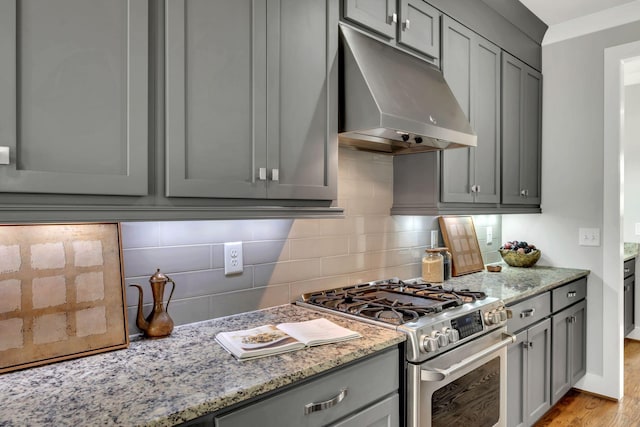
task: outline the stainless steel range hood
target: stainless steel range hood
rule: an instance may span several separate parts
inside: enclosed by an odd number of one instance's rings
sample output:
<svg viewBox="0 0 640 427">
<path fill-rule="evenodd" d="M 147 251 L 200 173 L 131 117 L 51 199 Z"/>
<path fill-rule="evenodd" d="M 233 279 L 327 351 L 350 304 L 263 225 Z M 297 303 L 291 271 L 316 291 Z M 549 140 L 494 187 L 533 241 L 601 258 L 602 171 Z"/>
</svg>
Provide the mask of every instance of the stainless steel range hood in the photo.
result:
<svg viewBox="0 0 640 427">
<path fill-rule="evenodd" d="M 428 63 L 367 36 L 348 26 L 340 25 L 342 45 L 342 59 L 340 129 L 339 138 L 340 144 L 367 150 L 397 154 L 476 146 L 477 138 L 469 122 L 439 70 Z"/>
</svg>

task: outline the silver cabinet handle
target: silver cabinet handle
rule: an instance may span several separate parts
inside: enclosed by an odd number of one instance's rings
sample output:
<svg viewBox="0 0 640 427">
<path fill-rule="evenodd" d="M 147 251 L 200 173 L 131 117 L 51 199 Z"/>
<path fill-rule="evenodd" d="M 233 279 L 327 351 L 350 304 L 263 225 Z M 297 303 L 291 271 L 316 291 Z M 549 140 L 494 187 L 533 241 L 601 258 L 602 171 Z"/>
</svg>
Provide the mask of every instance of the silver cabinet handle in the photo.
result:
<svg viewBox="0 0 640 427">
<path fill-rule="evenodd" d="M 520 196 L 523 197 L 525 197 L 526 199 L 527 195 L 527 190 L 523 189 L 520 192 Z"/>
<path fill-rule="evenodd" d="M 267 173 L 266 168 L 259 168 L 259 172 L 258 179 L 262 181 L 265 181 L 267 178 Z"/>
<path fill-rule="evenodd" d="M 0 146 L 0 165 L 6 165 L 10 164 L 10 147 L 6 146 Z"/>
<path fill-rule="evenodd" d="M 624 272 L 625 274 L 630 272 L 630 268 L 624 268 Z"/>
<path fill-rule="evenodd" d="M 507 333 L 503 333 L 501 341 L 459 362 L 452 365 L 446 369 L 431 368 L 427 369 L 422 369 L 420 373 L 422 381 L 427 381 L 434 382 L 441 381 L 448 377 L 457 371 L 491 354 L 516 341 L 516 336 Z"/>
<path fill-rule="evenodd" d="M 271 180 L 274 181 L 279 181 L 279 169 L 275 168 L 273 170 L 272 168 Z"/>
<path fill-rule="evenodd" d="M 535 308 L 531 308 L 531 309 L 525 310 L 519 314 L 521 318 L 531 317 L 533 316 L 535 312 Z"/>
<path fill-rule="evenodd" d="M 410 20 L 408 19 L 406 19 L 404 23 L 404 29 L 406 30 L 410 29 Z"/>
<path fill-rule="evenodd" d="M 397 22 L 397 13 L 393 13 L 389 18 L 390 24 L 396 24 Z"/>
<path fill-rule="evenodd" d="M 306 415 L 328 409 L 335 406 L 344 400 L 348 393 L 348 389 L 342 389 L 336 396 L 328 400 L 321 402 L 313 403 L 309 403 L 305 405 L 304 410 L 304 414 Z"/>
<path fill-rule="evenodd" d="M 576 292 L 574 291 L 569 291 L 567 294 L 567 298 L 572 298 L 576 296 Z"/>
</svg>

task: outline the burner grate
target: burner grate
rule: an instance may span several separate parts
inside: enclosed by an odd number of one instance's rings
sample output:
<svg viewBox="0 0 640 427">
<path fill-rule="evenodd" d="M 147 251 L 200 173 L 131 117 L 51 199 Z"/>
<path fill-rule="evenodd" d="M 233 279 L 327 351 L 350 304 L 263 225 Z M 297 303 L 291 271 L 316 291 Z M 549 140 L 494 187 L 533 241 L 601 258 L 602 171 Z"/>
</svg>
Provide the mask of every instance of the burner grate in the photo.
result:
<svg viewBox="0 0 640 427">
<path fill-rule="evenodd" d="M 434 314 L 448 309 L 457 307 L 469 302 L 474 302 L 479 299 L 483 299 L 487 296 L 482 292 L 474 292 L 467 290 L 446 290 L 441 285 L 436 286 L 420 283 L 407 283 L 397 279 L 318 292 L 304 295 L 305 302 L 315 305 L 347 313 L 361 317 L 378 320 L 396 325 L 414 321 L 421 317 Z"/>
</svg>

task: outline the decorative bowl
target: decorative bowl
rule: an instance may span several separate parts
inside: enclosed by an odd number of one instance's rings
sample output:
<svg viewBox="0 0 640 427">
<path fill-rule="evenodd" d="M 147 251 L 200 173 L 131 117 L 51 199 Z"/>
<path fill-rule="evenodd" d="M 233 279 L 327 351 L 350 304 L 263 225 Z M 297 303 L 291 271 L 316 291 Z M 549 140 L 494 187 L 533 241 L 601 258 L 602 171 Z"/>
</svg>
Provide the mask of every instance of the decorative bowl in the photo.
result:
<svg viewBox="0 0 640 427">
<path fill-rule="evenodd" d="M 532 267 L 539 260 L 541 255 L 541 251 L 537 249 L 533 249 L 530 253 L 526 254 L 521 254 L 516 251 L 512 250 L 500 249 L 499 251 L 504 261 L 509 265 L 513 267 Z"/>
</svg>

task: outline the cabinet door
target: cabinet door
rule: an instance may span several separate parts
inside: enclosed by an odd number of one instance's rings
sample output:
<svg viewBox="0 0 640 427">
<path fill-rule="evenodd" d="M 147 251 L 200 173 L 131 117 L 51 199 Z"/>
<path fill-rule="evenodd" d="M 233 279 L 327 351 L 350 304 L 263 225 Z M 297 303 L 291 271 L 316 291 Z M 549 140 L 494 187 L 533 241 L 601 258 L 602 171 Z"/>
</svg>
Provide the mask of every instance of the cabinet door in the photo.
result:
<svg viewBox="0 0 640 427">
<path fill-rule="evenodd" d="M 551 404 L 553 405 L 571 389 L 571 354 L 570 350 L 572 347 L 570 340 L 571 335 L 570 330 L 572 326 L 570 322 L 570 311 L 573 309 L 570 307 L 552 316 L 552 381 L 551 385 L 552 389 L 552 396 Z"/>
<path fill-rule="evenodd" d="M 267 196 L 272 199 L 304 199 L 331 200 L 337 198 L 337 168 L 338 144 L 337 140 L 338 90 L 338 34 L 339 0 L 318 1 L 314 0 L 276 0 L 269 3 L 268 13 L 267 60 L 267 177 L 268 181 Z"/>
<path fill-rule="evenodd" d="M 526 400 L 528 424 L 532 424 L 542 416 L 551 406 L 550 389 L 550 374 L 551 356 L 550 352 L 551 344 L 551 321 L 548 319 L 528 329 L 527 372 L 527 393 Z"/>
<path fill-rule="evenodd" d="M 582 378 L 586 373 L 586 350 L 586 324 L 587 320 L 586 313 L 586 301 L 583 301 L 573 306 L 571 336 L 571 386 L 574 386 L 578 380 Z"/>
<path fill-rule="evenodd" d="M 472 115 L 472 108 L 475 88 L 473 83 L 474 75 L 473 64 L 474 60 L 474 35 L 470 30 L 445 16 L 443 20 L 443 42 L 441 66 L 444 77 L 465 114 L 471 121 Z M 441 172 L 442 176 L 440 201 L 445 202 L 464 202 L 471 203 L 474 199 L 471 187 L 474 183 L 475 171 L 475 148 L 461 148 L 441 151 Z"/>
<path fill-rule="evenodd" d="M 507 427 L 519 427 L 525 425 L 525 416 L 526 410 L 524 405 L 525 401 L 526 357 L 526 351 L 525 346 L 527 339 L 527 332 L 526 330 L 516 334 L 516 341 L 508 347 L 507 370 Z"/>
<path fill-rule="evenodd" d="M 394 39 L 396 35 L 397 12 L 396 7 L 396 0 L 344 0 L 344 17 L 349 20 L 353 21 L 385 36 L 390 39 Z"/>
<path fill-rule="evenodd" d="M 10 165 L 0 165 L 0 192 L 85 194 L 108 195 L 145 195 L 148 191 L 148 0 L 117 1 L 85 0 L 16 1 L 2 0 L 0 4 L 0 87 L 0 146 L 9 147 Z"/>
<path fill-rule="evenodd" d="M 266 0 L 174 0 L 166 2 L 166 196 L 262 198 L 266 197 L 266 181 L 259 180 L 259 169 L 266 155 Z"/>
<path fill-rule="evenodd" d="M 477 147 L 473 149 L 475 153 L 475 182 L 477 191 L 475 193 L 475 202 L 484 203 L 500 203 L 500 136 L 501 92 L 500 87 L 501 65 L 501 52 L 499 47 L 480 37 L 476 37 L 475 46 L 476 50 L 474 71 L 473 75 L 475 79 L 474 102 L 474 107 L 472 115 L 472 123 L 478 138 Z"/>
<path fill-rule="evenodd" d="M 502 59 L 502 203 L 509 204 L 540 204 L 541 198 L 540 188 L 541 134 L 541 104 L 542 85 L 540 73 L 503 51 Z"/>
<path fill-rule="evenodd" d="M 333 427 L 400 427 L 399 415 L 400 409 L 398 392 L 382 401 L 367 408 L 332 426 Z"/>
<path fill-rule="evenodd" d="M 443 40 L 442 65 L 443 73 L 456 98 L 469 119 L 478 137 L 477 147 L 451 150 L 442 151 L 442 185 L 441 202 L 463 202 L 496 203 L 500 201 L 500 59 L 500 52 L 499 48 L 450 18 L 443 16 Z"/>
<path fill-rule="evenodd" d="M 438 58 L 440 54 L 440 12 L 422 0 L 400 0 L 400 15 L 398 42 L 415 50 L 434 58 Z"/>
<path fill-rule="evenodd" d="M 521 163 L 520 179 L 523 188 L 526 192 L 525 200 L 526 204 L 541 204 L 540 182 L 541 178 L 541 144 L 542 100 L 542 79 L 541 74 L 530 67 L 525 67 L 523 87 L 523 130 L 521 148 Z"/>
<path fill-rule="evenodd" d="M 624 279 L 624 336 L 628 335 L 635 327 L 634 322 L 634 298 L 635 276 L 631 276 Z"/>
</svg>

